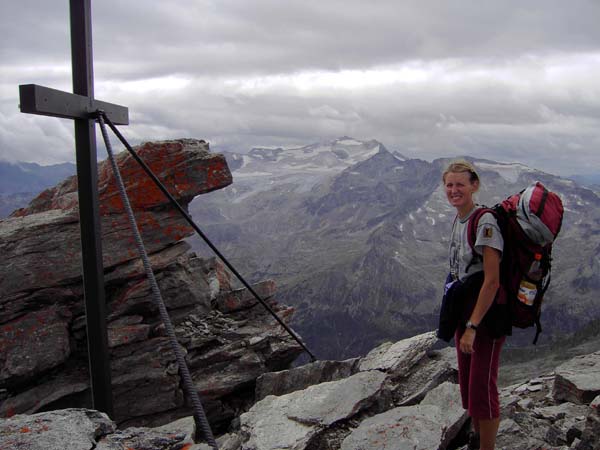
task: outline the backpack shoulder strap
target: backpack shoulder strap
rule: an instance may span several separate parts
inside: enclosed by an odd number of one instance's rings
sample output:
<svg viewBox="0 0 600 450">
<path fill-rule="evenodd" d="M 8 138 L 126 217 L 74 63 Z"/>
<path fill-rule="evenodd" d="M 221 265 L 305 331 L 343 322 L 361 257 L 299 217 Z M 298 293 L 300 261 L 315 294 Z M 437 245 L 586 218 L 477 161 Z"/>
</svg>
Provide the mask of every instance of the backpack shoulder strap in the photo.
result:
<svg viewBox="0 0 600 450">
<path fill-rule="evenodd" d="M 477 230 L 479 221 L 483 214 L 488 213 L 488 212 L 492 214 L 496 217 L 496 213 L 493 209 L 486 207 L 482 207 L 475 210 L 469 219 L 467 227 L 467 237 L 468 243 L 471 249 L 472 258 L 465 271 L 468 272 L 470 267 L 477 262 L 483 258 L 475 251 L 475 245 L 477 234 Z"/>
</svg>

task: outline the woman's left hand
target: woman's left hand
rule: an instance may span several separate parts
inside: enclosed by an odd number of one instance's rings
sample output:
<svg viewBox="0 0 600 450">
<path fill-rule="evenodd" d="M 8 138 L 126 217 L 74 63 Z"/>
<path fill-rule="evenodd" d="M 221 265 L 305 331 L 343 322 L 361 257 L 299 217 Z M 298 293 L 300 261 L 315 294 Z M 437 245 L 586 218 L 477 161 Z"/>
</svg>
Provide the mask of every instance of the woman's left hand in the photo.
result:
<svg viewBox="0 0 600 450">
<path fill-rule="evenodd" d="M 463 334 L 460 340 L 460 350 L 464 353 L 470 354 L 474 352 L 474 343 L 476 332 L 472 328 L 467 328 Z"/>
</svg>

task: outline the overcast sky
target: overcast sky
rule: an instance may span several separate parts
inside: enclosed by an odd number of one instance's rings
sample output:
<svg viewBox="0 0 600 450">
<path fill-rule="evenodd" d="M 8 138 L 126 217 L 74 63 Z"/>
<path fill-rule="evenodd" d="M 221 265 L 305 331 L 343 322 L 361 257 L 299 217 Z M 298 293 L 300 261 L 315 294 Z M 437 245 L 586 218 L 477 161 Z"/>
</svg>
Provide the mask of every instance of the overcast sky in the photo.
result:
<svg viewBox="0 0 600 450">
<path fill-rule="evenodd" d="M 246 151 L 256 145 L 305 145 L 346 135 L 361 139 L 379 139 L 388 149 L 425 159 L 463 154 L 505 161 L 519 161 L 556 174 L 600 173 L 600 1 L 528 0 L 355 1 L 351 0 L 168 0 L 92 0 L 96 98 L 130 107 L 130 125 L 121 130 L 130 141 L 191 137 L 209 140 L 213 151 L 228 150 Z M 18 85 L 32 83 L 71 91 L 68 0 L 0 0 L 0 159 L 29 161 L 47 164 L 74 160 L 72 121 L 21 114 L 18 110 Z"/>
</svg>

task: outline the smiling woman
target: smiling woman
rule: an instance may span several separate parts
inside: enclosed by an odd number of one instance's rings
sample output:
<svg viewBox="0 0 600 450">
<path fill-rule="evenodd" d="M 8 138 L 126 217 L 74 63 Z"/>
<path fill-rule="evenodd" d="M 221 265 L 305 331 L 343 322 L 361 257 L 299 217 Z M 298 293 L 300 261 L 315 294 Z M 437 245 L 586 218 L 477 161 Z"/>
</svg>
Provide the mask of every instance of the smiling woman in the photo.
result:
<svg viewBox="0 0 600 450">
<path fill-rule="evenodd" d="M 500 284 L 500 261 L 504 245 L 501 232 L 494 216 L 487 212 L 482 214 L 477 226 L 475 244 L 471 247 L 468 242 L 467 233 L 469 221 L 477 209 L 473 196 L 480 187 L 480 180 L 474 166 L 466 161 L 458 161 L 449 165 L 442 176 L 448 201 L 458 211 L 452 230 L 449 250 L 450 272 L 446 283 L 447 291 L 444 303 L 450 302 L 456 305 L 458 321 L 454 335 L 456 345 L 459 373 L 459 382 L 463 408 L 467 410 L 472 420 L 474 430 L 467 449 L 493 450 L 499 423 L 499 397 L 497 385 L 500 352 L 506 336 L 496 336 L 484 320 L 496 319 L 490 310 Z"/>
</svg>

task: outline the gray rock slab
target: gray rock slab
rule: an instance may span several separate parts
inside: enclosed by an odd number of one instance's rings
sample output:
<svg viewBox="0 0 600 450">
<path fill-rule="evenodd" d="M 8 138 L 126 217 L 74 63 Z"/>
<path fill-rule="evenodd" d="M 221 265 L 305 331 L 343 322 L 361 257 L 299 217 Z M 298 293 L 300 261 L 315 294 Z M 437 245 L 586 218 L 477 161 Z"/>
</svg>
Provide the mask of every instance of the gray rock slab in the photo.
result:
<svg viewBox="0 0 600 450">
<path fill-rule="evenodd" d="M 0 251 L 3 255 L 3 260 L 0 264 L 0 273 L 5 275 L 0 280 L 0 291 L 3 296 L 29 289 L 54 286 L 66 280 L 79 279 L 81 271 L 79 261 L 72 263 L 80 249 L 80 241 L 77 234 L 70 232 L 77 229 L 78 221 L 77 211 L 66 211 L 54 210 L 31 216 L 12 218 L 0 221 Z M 55 239 L 48 239 L 48 235 L 54 235 Z M 77 272 L 74 268 L 77 263 Z"/>
<path fill-rule="evenodd" d="M 396 375 L 403 375 L 426 354 L 438 340 L 434 331 L 393 343 L 385 343 L 371 351 L 362 360 L 359 367 L 360 371 L 373 370 L 380 370 L 392 373 Z"/>
<path fill-rule="evenodd" d="M 420 405 L 430 405 L 438 407 L 441 411 L 442 425 L 442 434 L 441 438 L 440 449 L 445 449 L 458 434 L 468 418 L 467 412 L 463 410 L 459 387 L 456 383 L 444 382 L 426 395 Z"/>
<path fill-rule="evenodd" d="M 600 394 L 600 352 L 596 352 L 588 355 L 576 357 L 559 366 L 555 371 L 556 374 L 553 393 L 555 401 L 568 401 L 588 405 L 596 396 Z"/>
<path fill-rule="evenodd" d="M 521 431 L 521 429 L 519 426 L 514 420 L 510 419 L 505 419 L 500 422 L 500 423 L 498 431 L 498 434 L 504 435 L 505 434 L 512 434 L 517 433 Z"/>
<path fill-rule="evenodd" d="M 185 434 L 153 430 L 148 428 L 141 428 L 131 427 L 124 430 L 119 430 L 102 438 L 94 450 L 125 450 L 129 449 L 158 450 L 169 450 L 177 448 L 182 448 L 186 443 L 191 445 L 191 443 L 185 441 Z"/>
<path fill-rule="evenodd" d="M 560 404 L 543 407 L 534 408 L 532 412 L 533 416 L 545 419 L 553 422 L 557 420 L 563 419 L 566 417 L 586 417 L 589 411 L 589 407 L 584 405 L 574 404 L 569 402 L 565 402 Z"/>
<path fill-rule="evenodd" d="M 260 400 L 269 395 L 274 395 L 278 396 L 282 395 L 306 388 L 309 386 L 326 382 L 333 381 L 348 377 L 355 373 L 358 359 L 351 359 L 343 361 L 318 361 L 295 368 L 283 371 L 266 373 L 259 377 L 256 382 L 256 399 Z"/>
<path fill-rule="evenodd" d="M 456 381 L 457 377 L 456 359 L 454 350 L 449 348 L 439 351 L 434 351 L 428 352 L 427 356 L 423 358 L 418 362 L 406 373 L 401 377 L 394 377 L 391 386 L 392 395 L 396 406 L 408 406 L 420 403 L 427 393 L 439 385 L 447 381 Z"/>
<path fill-rule="evenodd" d="M 103 436 L 115 431 L 115 424 L 104 414 L 97 411 L 82 409 L 68 409 L 41 413 L 29 416 L 23 415 L 17 415 L 8 419 L 0 420 L 0 449 L 47 450 L 77 450 L 99 448 L 95 447 L 98 441 Z"/>
<path fill-rule="evenodd" d="M 26 379 L 33 377 L 64 362 L 69 356 L 71 351 L 68 330 L 69 312 L 55 306 L 32 312 L 5 324 L 0 327 L 0 382 L 9 384 L 14 381 L 21 383 Z"/>
<path fill-rule="evenodd" d="M 230 433 L 219 437 L 217 441 L 220 450 L 237 450 L 241 449 L 242 443 L 242 437 L 239 435 L 234 433 Z"/>
<path fill-rule="evenodd" d="M 305 389 L 281 396 L 269 396 L 257 403 L 246 413 L 241 416 L 241 428 L 245 441 L 242 447 L 245 450 L 303 449 L 316 433 L 334 423 L 352 416 L 372 404 L 383 390 L 386 376 L 378 371 L 369 371 L 356 374 L 343 380 L 323 383 Z"/>
<path fill-rule="evenodd" d="M 341 450 L 359 450 L 376 449 L 405 450 L 446 449 L 451 440 L 455 438 L 467 419 L 467 413 L 461 408 L 459 388 L 456 384 L 446 382 L 429 392 L 419 405 L 404 407 L 399 407 L 367 419 L 342 442 Z"/>
<path fill-rule="evenodd" d="M 154 431 L 161 432 L 165 432 L 175 434 L 182 434 L 188 439 L 193 439 L 195 431 L 195 422 L 193 416 L 187 416 L 189 417 L 184 417 L 167 424 L 160 426 L 152 428 Z"/>
<path fill-rule="evenodd" d="M 32 414 L 44 407 L 64 397 L 84 392 L 89 388 L 89 376 L 87 372 L 75 370 L 73 371 L 67 371 L 47 382 L 36 386 L 30 389 L 8 398 L 0 402 L 0 417 L 8 417 L 12 416 L 16 413 L 25 414 Z"/>
<path fill-rule="evenodd" d="M 108 333 L 108 343 L 109 349 L 121 345 L 128 345 L 137 342 L 147 340 L 150 334 L 151 326 L 146 324 L 138 324 L 116 325 L 110 324 L 107 329 Z"/>
<path fill-rule="evenodd" d="M 399 407 L 375 416 L 363 421 L 360 426 L 343 441 L 341 450 L 370 450 L 374 449 L 399 450 L 429 450 L 438 448 L 441 440 L 440 409 L 431 405 L 416 405 L 409 407 Z"/>
<path fill-rule="evenodd" d="M 179 257 L 185 255 L 191 248 L 190 244 L 185 241 L 181 241 L 167 248 L 162 251 L 153 253 L 148 255 L 152 268 L 156 273 L 164 269 Z M 105 284 L 113 284 L 122 283 L 133 277 L 144 272 L 143 262 L 140 258 L 136 258 L 119 265 L 107 272 L 104 277 Z"/>
</svg>

